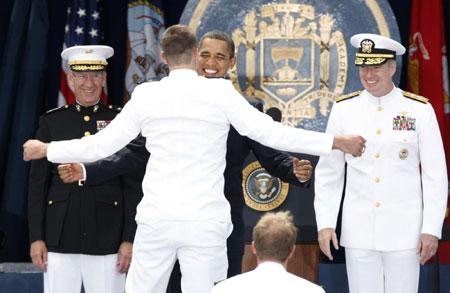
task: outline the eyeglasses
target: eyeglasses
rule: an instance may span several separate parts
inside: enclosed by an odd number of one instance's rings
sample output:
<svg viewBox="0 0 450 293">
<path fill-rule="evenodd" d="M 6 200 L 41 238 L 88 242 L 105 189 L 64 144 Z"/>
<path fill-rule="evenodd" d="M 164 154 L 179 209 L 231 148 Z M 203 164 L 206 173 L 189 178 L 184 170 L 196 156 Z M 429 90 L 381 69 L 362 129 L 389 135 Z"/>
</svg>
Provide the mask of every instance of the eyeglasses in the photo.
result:
<svg viewBox="0 0 450 293">
<path fill-rule="evenodd" d="M 87 81 L 88 77 L 89 77 L 92 82 L 98 82 L 102 81 L 103 77 L 103 73 L 101 72 L 97 73 L 93 73 L 89 74 L 83 73 L 73 73 L 73 77 L 79 82 L 83 83 L 83 82 Z"/>
</svg>

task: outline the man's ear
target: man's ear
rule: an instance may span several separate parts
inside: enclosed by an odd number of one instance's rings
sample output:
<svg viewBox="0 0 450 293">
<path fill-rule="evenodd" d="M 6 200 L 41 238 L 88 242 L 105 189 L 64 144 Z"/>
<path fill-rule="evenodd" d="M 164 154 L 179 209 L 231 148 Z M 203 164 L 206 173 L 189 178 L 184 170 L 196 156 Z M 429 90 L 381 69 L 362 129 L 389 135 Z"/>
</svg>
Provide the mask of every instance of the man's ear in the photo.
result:
<svg viewBox="0 0 450 293">
<path fill-rule="evenodd" d="M 255 255 L 257 255 L 257 252 L 254 241 L 252 241 L 251 245 L 252 253 Z"/>
<path fill-rule="evenodd" d="M 230 69 L 229 67 L 230 71 L 235 65 L 237 60 L 237 57 L 235 56 L 231 58 L 230 65 Z"/>
<path fill-rule="evenodd" d="M 74 81 L 73 72 L 71 71 L 69 71 L 67 77 L 67 79 L 69 83 L 69 85 L 74 86 Z"/>
<path fill-rule="evenodd" d="M 291 251 L 288 256 L 288 259 L 291 259 L 293 256 L 296 248 L 295 245 L 293 245 Z"/>
<path fill-rule="evenodd" d="M 161 53 L 162 61 L 166 64 L 168 64 L 164 51 L 161 51 Z"/>
</svg>

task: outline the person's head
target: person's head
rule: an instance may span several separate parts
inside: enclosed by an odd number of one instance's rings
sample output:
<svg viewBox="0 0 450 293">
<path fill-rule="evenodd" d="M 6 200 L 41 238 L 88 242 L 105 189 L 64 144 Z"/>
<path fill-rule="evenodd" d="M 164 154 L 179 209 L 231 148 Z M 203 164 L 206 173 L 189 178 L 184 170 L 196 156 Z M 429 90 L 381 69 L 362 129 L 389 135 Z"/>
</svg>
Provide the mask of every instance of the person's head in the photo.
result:
<svg viewBox="0 0 450 293">
<path fill-rule="evenodd" d="M 253 230 L 253 240 L 252 247 L 258 258 L 259 262 L 270 260 L 282 263 L 286 263 L 293 253 L 295 248 L 295 243 L 297 235 L 297 230 L 293 223 L 293 215 L 288 211 L 282 211 L 284 212 L 271 213 L 267 213 L 262 216 L 256 225 Z"/>
<path fill-rule="evenodd" d="M 199 46 L 199 58 L 198 73 L 203 76 L 210 77 L 223 77 L 227 74 L 228 70 L 234 66 L 236 62 L 236 58 L 234 54 L 235 50 L 235 46 L 231 37 L 225 32 L 217 30 L 213 30 L 208 32 L 202 36 Z"/>
<path fill-rule="evenodd" d="M 84 106 L 91 106 L 96 104 L 99 100 L 103 87 L 106 83 L 106 73 L 107 63 L 106 59 L 110 57 L 114 54 L 114 50 L 108 46 L 92 45 L 90 46 L 76 46 L 65 49 L 61 54 L 62 58 L 68 61 L 71 70 L 68 74 L 68 78 L 69 84 L 73 86 L 75 91 L 75 97 L 78 103 Z"/>
<path fill-rule="evenodd" d="M 197 51 L 197 39 L 195 34 L 193 30 L 187 26 L 178 24 L 169 27 L 163 34 L 161 39 L 162 53 L 162 57 L 164 61 L 168 64 L 171 69 L 179 67 L 191 67 L 195 66 L 194 69 L 196 69 L 197 63 L 196 57 Z"/>
<path fill-rule="evenodd" d="M 389 38 L 374 34 L 356 34 L 351 39 L 351 44 L 356 48 L 358 48 L 355 61 L 355 65 L 360 67 L 360 77 L 362 85 L 368 92 L 377 97 L 383 96 L 389 93 L 393 87 L 392 78 L 396 71 L 396 56 L 404 54 L 406 50 L 401 44 Z"/>
</svg>

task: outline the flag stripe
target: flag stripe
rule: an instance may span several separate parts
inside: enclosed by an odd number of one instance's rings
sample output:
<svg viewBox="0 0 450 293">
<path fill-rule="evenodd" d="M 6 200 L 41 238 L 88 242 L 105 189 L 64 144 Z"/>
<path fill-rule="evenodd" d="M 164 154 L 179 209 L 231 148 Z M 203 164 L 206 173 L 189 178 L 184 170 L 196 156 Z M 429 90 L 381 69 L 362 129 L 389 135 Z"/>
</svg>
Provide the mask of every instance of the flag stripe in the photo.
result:
<svg viewBox="0 0 450 293">
<path fill-rule="evenodd" d="M 426 0 L 413 0 L 412 6 L 409 45 L 408 68 L 408 90 L 417 94 L 427 97 L 433 106 L 439 125 L 445 149 L 447 166 L 447 170 L 450 170 L 450 124 L 448 90 L 448 79 L 445 34 L 443 16 L 443 8 L 441 0 L 430 1 Z M 439 250 L 440 260 L 441 263 L 450 263 L 450 243 L 443 242 L 440 246 Z M 450 219 L 446 218 L 446 225 L 450 227 Z"/>
</svg>

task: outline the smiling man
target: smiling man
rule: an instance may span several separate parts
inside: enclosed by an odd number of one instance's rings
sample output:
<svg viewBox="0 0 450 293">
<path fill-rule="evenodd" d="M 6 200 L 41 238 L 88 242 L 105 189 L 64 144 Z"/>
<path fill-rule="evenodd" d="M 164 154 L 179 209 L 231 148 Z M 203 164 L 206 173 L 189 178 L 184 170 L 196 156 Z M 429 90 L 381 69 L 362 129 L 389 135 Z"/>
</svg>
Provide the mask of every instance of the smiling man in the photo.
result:
<svg viewBox="0 0 450 293">
<path fill-rule="evenodd" d="M 396 70 L 396 56 L 404 54 L 405 48 L 396 41 L 375 34 L 359 34 L 351 37 L 351 44 L 358 49 L 354 65 L 359 66 L 360 78 L 364 91 L 351 94 L 338 99 L 332 109 L 326 132 L 335 135 L 348 132 L 357 133 L 368 140 L 361 157 L 354 157 L 333 151 L 330 155 L 320 157 L 316 170 L 315 193 L 315 209 L 319 235 L 319 246 L 331 261 L 330 241 L 337 250 L 338 244 L 335 229 L 345 177 L 346 185 L 342 216 L 341 245 L 345 247 L 347 272 L 350 292 L 376 293 L 417 292 L 420 266 L 435 254 L 441 234 L 447 199 L 447 173 L 443 146 L 434 110 L 426 98 L 403 91 L 393 85 L 392 78 Z"/>
<path fill-rule="evenodd" d="M 137 204 L 142 197 L 142 191 L 139 184 L 142 180 L 142 175 L 133 173 L 118 177 L 113 177 L 106 181 L 88 186 L 78 183 L 66 184 L 58 177 L 57 164 L 52 164 L 46 158 L 32 162 L 30 172 L 28 206 L 29 229 L 31 246 L 30 255 L 34 264 L 44 272 L 44 292 L 80 292 L 82 283 L 86 292 L 124 293 L 125 275 L 130 265 L 132 252 L 132 244 L 136 229 L 134 218 Z M 74 46 L 63 51 L 62 57 L 68 60 L 71 70 L 68 74 L 68 82 L 74 87 L 76 102 L 72 105 L 68 105 L 48 111 L 41 118 L 36 137 L 44 141 L 71 139 L 92 135 L 103 129 L 119 112 L 120 108 L 104 105 L 100 99 L 102 89 L 106 82 L 106 59 L 113 55 L 113 48 L 106 46 Z"/>
</svg>

